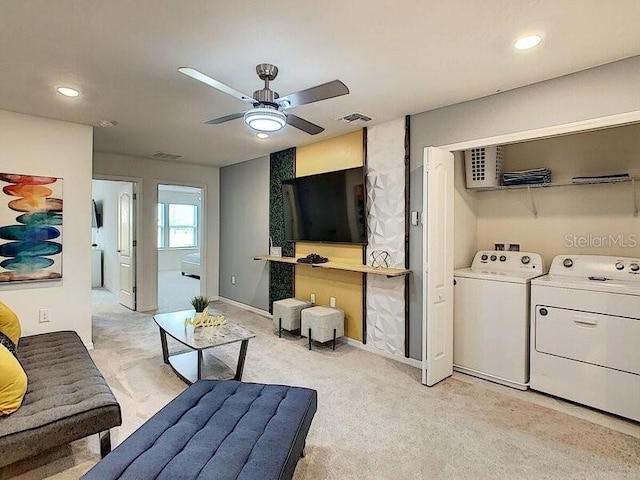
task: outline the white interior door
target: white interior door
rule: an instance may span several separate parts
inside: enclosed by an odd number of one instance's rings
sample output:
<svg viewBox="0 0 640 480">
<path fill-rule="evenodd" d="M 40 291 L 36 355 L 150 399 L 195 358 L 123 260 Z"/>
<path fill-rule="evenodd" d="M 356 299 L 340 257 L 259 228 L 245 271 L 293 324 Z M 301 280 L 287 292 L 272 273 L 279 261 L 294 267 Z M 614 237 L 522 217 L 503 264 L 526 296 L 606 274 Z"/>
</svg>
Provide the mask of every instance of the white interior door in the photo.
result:
<svg viewBox="0 0 640 480">
<path fill-rule="evenodd" d="M 128 308 L 135 310 L 136 306 L 135 263 L 134 219 L 133 215 L 134 193 L 132 183 L 124 183 L 122 189 L 119 194 L 118 205 L 118 247 L 119 269 L 119 302 Z"/>
<path fill-rule="evenodd" d="M 423 296 L 422 383 L 431 386 L 453 374 L 453 263 L 454 247 L 453 238 L 454 186 L 454 158 L 451 152 L 427 146 L 424 150 L 424 173 L 423 208 L 426 213 L 426 223 L 424 227 L 423 249 L 424 267 Z"/>
</svg>

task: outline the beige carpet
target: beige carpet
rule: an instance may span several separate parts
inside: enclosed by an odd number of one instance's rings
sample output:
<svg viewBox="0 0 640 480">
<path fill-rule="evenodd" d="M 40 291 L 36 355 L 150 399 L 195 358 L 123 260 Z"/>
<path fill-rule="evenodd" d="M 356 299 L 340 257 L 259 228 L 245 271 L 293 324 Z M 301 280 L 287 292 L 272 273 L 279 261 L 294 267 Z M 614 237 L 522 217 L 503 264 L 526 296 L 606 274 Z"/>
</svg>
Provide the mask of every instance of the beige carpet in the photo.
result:
<svg viewBox="0 0 640 480">
<path fill-rule="evenodd" d="M 200 295 L 200 282 L 199 278 L 181 274 L 179 270 L 158 271 L 158 312 L 165 312 L 178 311 L 184 309 L 191 308 L 190 300 L 195 296 Z"/>
<path fill-rule="evenodd" d="M 421 386 L 419 370 L 341 343 L 334 352 L 328 347 L 307 350 L 306 341 L 290 336 L 279 340 L 269 320 L 225 303 L 216 302 L 215 307 L 232 319 L 252 329 L 257 335 L 249 344 L 244 380 L 305 386 L 318 390 L 319 406 L 307 440 L 307 456 L 298 463 L 295 480 L 357 479 L 640 479 L 640 428 L 637 424 L 601 414 L 530 392 L 518 392 L 459 374 L 432 388 Z M 92 355 L 122 405 L 124 425 L 113 431 L 113 440 L 116 445 L 186 387 L 162 361 L 158 331 L 151 317 L 103 302 L 105 296 L 94 305 L 94 350 Z M 37 459 L 23 462 L 4 470 L 5 478 L 32 479 L 76 479 L 98 460 L 98 443 L 95 435 Z M 225 362 L 234 365 L 238 346 L 227 346 L 213 351 Z M 579 415 L 616 427 L 610 428 L 574 416 Z M 575 415 L 564 414 L 556 408 L 571 410 Z"/>
</svg>

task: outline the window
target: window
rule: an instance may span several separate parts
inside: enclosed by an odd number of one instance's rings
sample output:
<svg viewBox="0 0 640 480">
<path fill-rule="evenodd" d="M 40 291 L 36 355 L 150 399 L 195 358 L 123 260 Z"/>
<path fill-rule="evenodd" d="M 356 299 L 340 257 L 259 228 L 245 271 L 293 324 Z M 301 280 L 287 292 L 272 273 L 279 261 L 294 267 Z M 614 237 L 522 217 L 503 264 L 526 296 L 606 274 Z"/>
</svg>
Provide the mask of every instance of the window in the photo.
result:
<svg viewBox="0 0 640 480">
<path fill-rule="evenodd" d="M 198 233 L 197 229 L 198 217 L 197 205 L 188 204 L 158 203 L 158 248 L 186 248 L 198 246 Z"/>
<path fill-rule="evenodd" d="M 193 247 L 197 246 L 197 206 L 193 205 L 175 204 L 169 204 L 169 248 L 186 247 Z"/>
</svg>

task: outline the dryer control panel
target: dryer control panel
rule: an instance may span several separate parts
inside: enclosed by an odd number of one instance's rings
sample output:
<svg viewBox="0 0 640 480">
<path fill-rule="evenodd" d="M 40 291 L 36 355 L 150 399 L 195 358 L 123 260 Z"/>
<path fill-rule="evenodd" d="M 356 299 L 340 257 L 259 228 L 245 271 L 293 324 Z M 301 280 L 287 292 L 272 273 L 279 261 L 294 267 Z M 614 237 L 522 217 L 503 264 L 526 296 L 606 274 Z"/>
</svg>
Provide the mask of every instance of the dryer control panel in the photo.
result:
<svg viewBox="0 0 640 480">
<path fill-rule="evenodd" d="M 640 282 L 640 258 L 623 257 L 590 255 L 559 255 L 554 258 L 549 274 L 554 275 L 559 275 L 583 278 L 613 280 L 636 281 Z"/>
<path fill-rule="evenodd" d="M 481 250 L 476 253 L 471 268 L 475 270 L 487 270 L 499 272 L 537 272 L 544 273 L 544 267 L 542 257 L 537 253 L 514 251 L 492 250 Z"/>
</svg>

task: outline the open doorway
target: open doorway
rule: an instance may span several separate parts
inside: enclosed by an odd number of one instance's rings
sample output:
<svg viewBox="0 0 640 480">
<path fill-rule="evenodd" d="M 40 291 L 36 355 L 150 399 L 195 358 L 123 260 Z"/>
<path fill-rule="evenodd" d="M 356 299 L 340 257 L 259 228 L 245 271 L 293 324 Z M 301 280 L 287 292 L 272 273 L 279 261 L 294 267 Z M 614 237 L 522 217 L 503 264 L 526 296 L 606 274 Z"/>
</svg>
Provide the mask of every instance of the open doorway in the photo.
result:
<svg viewBox="0 0 640 480">
<path fill-rule="evenodd" d="M 190 302 L 193 297 L 202 294 L 201 278 L 204 274 L 201 258 L 203 239 L 202 217 L 203 193 L 201 188 L 179 185 L 159 184 L 157 209 L 158 221 L 157 241 L 158 263 L 158 311 L 164 312 L 184 310 L 192 307 Z"/>
<path fill-rule="evenodd" d="M 131 310 L 136 310 L 136 277 L 135 272 L 136 252 L 136 228 L 134 203 L 136 199 L 137 183 L 129 181 L 93 180 L 92 185 L 93 202 L 92 207 L 92 286 L 95 296 L 99 296 L 104 303 L 119 303 Z"/>
</svg>

